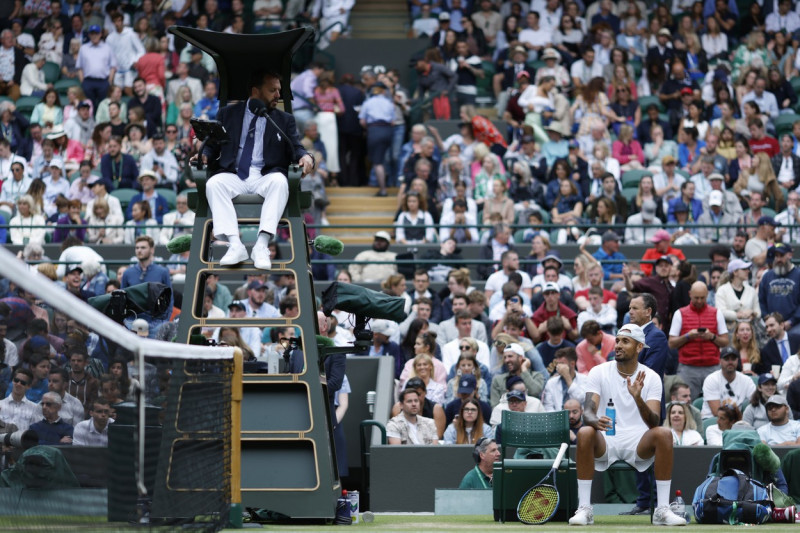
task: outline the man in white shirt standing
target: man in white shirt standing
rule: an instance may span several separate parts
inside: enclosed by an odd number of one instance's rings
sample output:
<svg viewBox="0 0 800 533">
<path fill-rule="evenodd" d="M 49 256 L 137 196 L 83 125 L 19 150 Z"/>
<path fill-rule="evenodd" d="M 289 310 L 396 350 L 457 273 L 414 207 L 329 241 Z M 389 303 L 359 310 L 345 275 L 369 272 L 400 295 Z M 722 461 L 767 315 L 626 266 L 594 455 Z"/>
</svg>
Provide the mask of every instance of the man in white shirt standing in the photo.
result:
<svg viewBox="0 0 800 533">
<path fill-rule="evenodd" d="M 80 423 L 74 428 L 73 437 L 73 446 L 83 446 L 104 447 L 108 447 L 108 425 L 114 420 L 110 418 L 111 409 L 109 401 L 103 398 L 98 398 L 94 402 L 89 412 L 90 418 Z"/>
<path fill-rule="evenodd" d="M 109 33 L 105 42 L 112 47 L 118 66 L 114 79 L 114 84 L 123 88 L 127 96 L 133 96 L 133 82 L 137 76 L 137 72 L 134 67 L 139 58 L 145 54 L 145 50 L 137 34 L 129 27 L 124 27 L 124 15 L 120 12 L 116 12 L 111 16 L 115 31 Z"/>
<path fill-rule="evenodd" d="M 588 84 L 590 80 L 596 77 L 601 77 L 603 68 L 601 64 L 595 61 L 595 52 L 592 47 L 588 46 L 582 51 L 582 58 L 574 62 L 570 69 L 570 75 L 574 85 L 577 90 L 581 89 L 584 85 Z"/>
</svg>

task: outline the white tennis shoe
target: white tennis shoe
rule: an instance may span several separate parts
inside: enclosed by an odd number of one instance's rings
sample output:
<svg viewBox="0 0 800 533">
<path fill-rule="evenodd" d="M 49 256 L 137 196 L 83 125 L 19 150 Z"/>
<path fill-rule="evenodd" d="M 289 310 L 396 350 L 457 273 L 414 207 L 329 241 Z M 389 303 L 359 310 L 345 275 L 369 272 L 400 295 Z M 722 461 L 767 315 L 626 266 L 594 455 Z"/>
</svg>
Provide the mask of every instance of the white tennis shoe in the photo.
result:
<svg viewBox="0 0 800 533">
<path fill-rule="evenodd" d="M 251 253 L 251 257 L 254 263 L 255 268 L 263 270 L 270 270 L 271 268 L 270 252 L 268 246 L 259 246 L 257 243 L 253 248 Z"/>
<path fill-rule="evenodd" d="M 220 260 L 220 266 L 232 266 L 243 262 L 248 258 L 248 254 L 244 245 L 239 244 L 237 245 L 230 245 L 228 250 Z"/>
<path fill-rule="evenodd" d="M 591 505 L 581 505 L 577 510 L 573 517 L 569 518 L 569 525 L 580 526 L 593 525 L 593 509 Z"/>
<path fill-rule="evenodd" d="M 653 525 L 673 526 L 686 526 L 686 522 L 685 518 L 676 514 L 666 505 L 663 505 L 656 508 L 653 515 L 652 522 Z"/>
</svg>

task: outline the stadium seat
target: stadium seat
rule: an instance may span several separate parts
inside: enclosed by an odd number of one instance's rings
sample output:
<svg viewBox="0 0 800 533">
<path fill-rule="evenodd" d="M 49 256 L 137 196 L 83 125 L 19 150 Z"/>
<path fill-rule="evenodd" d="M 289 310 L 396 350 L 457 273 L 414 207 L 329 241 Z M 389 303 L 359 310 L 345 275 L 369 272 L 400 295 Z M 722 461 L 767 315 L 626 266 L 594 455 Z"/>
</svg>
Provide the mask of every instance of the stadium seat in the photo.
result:
<svg viewBox="0 0 800 533">
<path fill-rule="evenodd" d="M 171 189 L 161 188 L 157 188 L 156 191 L 160 196 L 164 197 L 168 204 L 170 210 L 174 210 L 176 205 L 176 193 Z"/>
<path fill-rule="evenodd" d="M 130 203 L 131 199 L 136 195 L 139 194 L 139 191 L 134 189 L 128 188 L 121 188 L 113 191 L 112 190 L 110 194 L 115 197 L 119 200 L 123 211 L 125 211 Z"/>
<path fill-rule="evenodd" d="M 22 96 L 17 100 L 16 105 L 17 110 L 21 113 L 26 114 L 30 114 L 33 110 L 36 105 L 41 102 L 41 97 L 31 96 Z"/>
<path fill-rule="evenodd" d="M 683 177 L 688 180 L 691 176 L 690 175 L 687 171 L 680 169 L 676 169 L 675 172 Z"/>
<path fill-rule="evenodd" d="M 561 443 L 569 442 L 569 419 L 566 411 L 539 413 L 516 412 L 508 410 L 502 412 L 502 450 L 499 471 L 502 475 L 499 480 L 495 477 L 494 490 L 495 494 L 499 492 L 499 505 L 494 507 L 500 512 L 501 521 L 505 521 L 506 516 L 505 479 L 515 469 L 529 469 L 538 468 L 546 472 L 550 469 Z M 518 451 L 523 448 L 534 448 L 538 451 L 547 452 L 543 459 L 529 459 L 508 461 L 507 467 L 506 452 L 511 446 Z M 572 486 L 576 464 L 565 455 L 559 469 L 566 468 L 567 472 L 565 485 Z M 558 506 L 566 509 L 571 510 L 577 503 L 570 500 L 576 495 L 571 488 L 561 493 L 561 498 L 566 500 Z M 498 466 L 495 462 L 495 472 L 498 472 Z"/>
<path fill-rule="evenodd" d="M 44 65 L 42 69 L 45 75 L 45 79 L 46 83 L 55 83 L 59 79 L 60 75 L 60 66 L 53 62 L 48 61 Z"/>
<path fill-rule="evenodd" d="M 657 104 L 660 114 L 666 111 L 665 107 L 661 102 L 658 96 L 643 96 L 638 98 L 639 106 L 644 113 L 650 104 Z"/>
<path fill-rule="evenodd" d="M 70 87 L 79 85 L 80 84 L 77 79 L 71 79 L 67 78 L 65 79 L 61 79 L 54 82 L 54 89 L 61 95 L 66 95 L 67 91 Z"/>
<path fill-rule="evenodd" d="M 542 68 L 546 67 L 546 63 L 542 60 L 535 61 L 531 61 L 526 64 L 528 72 L 531 76 L 531 80 L 533 80 L 537 71 Z"/>
<path fill-rule="evenodd" d="M 693 406 L 699 410 L 702 410 L 703 405 L 704 401 L 702 397 L 698 397 L 692 402 Z"/>
<path fill-rule="evenodd" d="M 774 121 L 777 137 L 785 133 L 792 133 L 792 124 L 800 119 L 800 115 L 796 114 L 780 114 Z"/>
<path fill-rule="evenodd" d="M 652 177 L 653 173 L 648 170 L 628 170 L 623 173 L 621 179 L 623 188 L 635 187 L 638 188 L 638 184 L 644 176 L 648 176 Z"/>
<path fill-rule="evenodd" d="M 626 199 L 630 203 L 636 196 L 638 192 L 638 185 L 635 187 L 626 187 L 622 189 L 621 193 Z"/>
<path fill-rule="evenodd" d="M 707 441 L 706 436 L 706 432 L 707 428 L 717 423 L 717 417 L 712 417 L 703 420 L 703 426 L 701 430 L 701 433 L 703 437 L 704 441 L 708 442 Z"/>
</svg>

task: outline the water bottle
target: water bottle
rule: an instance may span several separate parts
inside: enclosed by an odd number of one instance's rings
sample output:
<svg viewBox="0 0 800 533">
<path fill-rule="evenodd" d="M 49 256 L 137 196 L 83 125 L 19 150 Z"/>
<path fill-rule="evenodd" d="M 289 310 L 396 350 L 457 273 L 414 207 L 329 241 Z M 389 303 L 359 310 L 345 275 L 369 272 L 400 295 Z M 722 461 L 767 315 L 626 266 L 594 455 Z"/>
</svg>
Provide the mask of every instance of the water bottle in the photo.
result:
<svg viewBox="0 0 800 533">
<path fill-rule="evenodd" d="M 670 508 L 673 513 L 684 518 L 688 524 L 690 522 L 690 518 L 688 514 L 685 509 L 685 503 L 683 499 L 681 494 L 681 490 L 676 490 L 675 495 L 675 499 L 670 504 Z"/>
<path fill-rule="evenodd" d="M 606 434 L 608 436 L 615 436 L 615 423 L 616 411 L 613 403 L 613 399 L 609 399 L 609 401 L 605 411 L 605 416 L 611 419 L 611 425 L 609 429 L 607 429 Z"/>
</svg>

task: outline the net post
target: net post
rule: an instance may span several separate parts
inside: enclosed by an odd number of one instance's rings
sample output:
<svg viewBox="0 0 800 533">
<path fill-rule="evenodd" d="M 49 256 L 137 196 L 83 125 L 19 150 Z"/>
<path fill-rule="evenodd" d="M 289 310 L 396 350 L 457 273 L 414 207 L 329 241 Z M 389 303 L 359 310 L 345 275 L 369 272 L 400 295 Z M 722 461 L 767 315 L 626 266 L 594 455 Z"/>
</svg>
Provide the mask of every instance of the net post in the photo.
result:
<svg viewBox="0 0 800 533">
<path fill-rule="evenodd" d="M 243 527 L 243 513 L 241 493 L 241 405 L 243 397 L 243 354 L 240 348 L 234 348 L 234 370 L 232 379 L 231 394 L 231 466 L 230 487 L 231 503 L 229 517 L 229 526 L 238 529 Z"/>
</svg>

